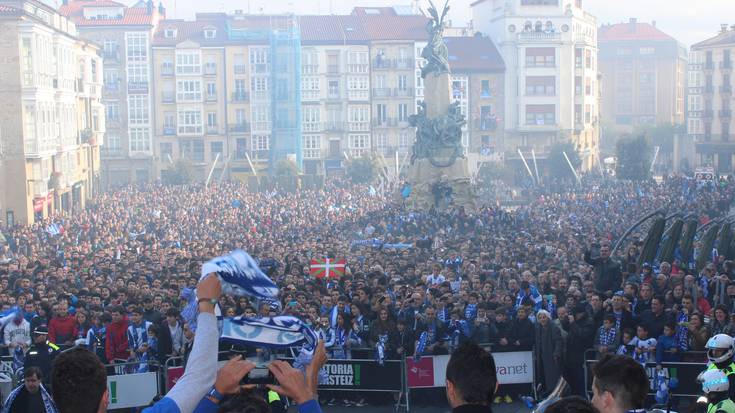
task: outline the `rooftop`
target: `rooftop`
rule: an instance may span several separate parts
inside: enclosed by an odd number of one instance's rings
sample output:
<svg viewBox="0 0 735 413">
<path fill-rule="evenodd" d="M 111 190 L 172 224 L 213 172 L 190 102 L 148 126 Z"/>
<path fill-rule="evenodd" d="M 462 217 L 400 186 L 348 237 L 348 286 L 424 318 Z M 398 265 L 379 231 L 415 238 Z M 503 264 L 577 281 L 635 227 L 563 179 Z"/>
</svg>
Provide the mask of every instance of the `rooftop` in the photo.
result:
<svg viewBox="0 0 735 413">
<path fill-rule="evenodd" d="M 137 26 L 141 25 L 146 26 L 154 25 L 154 20 L 157 15 L 157 10 L 154 6 L 151 13 L 144 7 L 127 7 L 123 4 L 108 0 L 71 0 L 59 8 L 59 13 L 73 21 L 78 26 Z M 104 19 L 87 19 L 84 15 L 84 9 L 91 7 L 124 7 L 122 18 Z"/>
<path fill-rule="evenodd" d="M 640 23 L 635 19 L 630 19 L 629 23 L 609 24 L 600 26 L 598 30 L 598 42 L 611 41 L 638 40 L 650 40 L 659 41 L 676 40 L 656 27 L 654 23 Z"/>
<path fill-rule="evenodd" d="M 503 71 L 505 68 L 504 62 L 495 45 L 490 38 L 482 36 L 474 36 L 470 37 L 447 37 L 444 39 L 449 51 L 449 61 L 452 72 L 478 72 Z"/>
<path fill-rule="evenodd" d="M 721 45 L 735 45 L 735 25 L 731 26 L 729 30 L 728 30 L 726 25 L 722 25 L 720 32 L 716 36 L 698 43 L 692 45 L 692 49 L 720 46 Z"/>
</svg>

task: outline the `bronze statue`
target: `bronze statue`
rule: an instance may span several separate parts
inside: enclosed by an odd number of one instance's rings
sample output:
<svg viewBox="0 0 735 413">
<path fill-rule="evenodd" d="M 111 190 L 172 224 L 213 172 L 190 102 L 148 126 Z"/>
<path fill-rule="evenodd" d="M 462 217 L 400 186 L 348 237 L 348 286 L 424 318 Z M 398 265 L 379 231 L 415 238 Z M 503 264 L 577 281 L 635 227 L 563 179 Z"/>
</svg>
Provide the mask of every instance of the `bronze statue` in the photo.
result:
<svg viewBox="0 0 735 413">
<path fill-rule="evenodd" d="M 421 57 L 427 60 L 426 64 L 421 70 L 422 78 L 426 78 L 427 75 L 431 73 L 438 75 L 450 72 L 448 57 L 448 50 L 443 40 L 444 20 L 449 9 L 448 0 L 446 1 L 441 16 L 431 0 L 429 0 L 430 4 L 428 11 L 432 18 L 427 24 L 427 31 L 430 35 L 429 43 L 422 49 Z"/>
<path fill-rule="evenodd" d="M 446 115 L 431 119 L 426 116 L 425 103 L 421 101 L 418 113 L 409 117 L 410 125 L 416 127 L 416 138 L 411 159 L 412 164 L 418 159 L 428 159 L 433 166 L 439 168 L 450 167 L 458 158 L 463 157 L 463 150 L 461 141 L 462 135 L 462 128 L 466 122 L 457 102 L 451 104 Z M 437 158 L 445 158 L 441 160 Z"/>
</svg>

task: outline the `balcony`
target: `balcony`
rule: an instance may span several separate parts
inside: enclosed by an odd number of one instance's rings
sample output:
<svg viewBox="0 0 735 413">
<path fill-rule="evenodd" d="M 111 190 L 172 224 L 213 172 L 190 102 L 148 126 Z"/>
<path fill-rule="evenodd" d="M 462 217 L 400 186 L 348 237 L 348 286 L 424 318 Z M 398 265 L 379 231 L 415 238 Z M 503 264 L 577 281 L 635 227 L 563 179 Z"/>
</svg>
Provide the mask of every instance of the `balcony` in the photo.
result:
<svg viewBox="0 0 735 413">
<path fill-rule="evenodd" d="M 522 32 L 518 34 L 518 40 L 521 42 L 537 42 L 541 43 L 556 42 L 561 42 L 561 33 L 551 32 L 547 33 L 542 31 L 530 31 L 528 32 Z"/>
<path fill-rule="evenodd" d="M 217 94 L 207 94 L 205 98 L 205 101 L 208 102 L 216 102 L 217 100 Z"/>
<path fill-rule="evenodd" d="M 706 61 L 704 65 L 704 70 L 706 71 L 710 71 L 714 70 L 714 62 L 710 61 Z"/>
<path fill-rule="evenodd" d="M 119 51 L 117 48 L 110 50 L 104 50 L 103 53 L 103 58 L 105 63 L 110 62 L 118 62 L 120 59 Z"/>
<path fill-rule="evenodd" d="M 233 92 L 231 96 L 231 100 L 234 102 L 244 102 L 249 100 L 249 93 L 244 91 L 235 91 L 237 92 Z"/>
<path fill-rule="evenodd" d="M 330 101 L 338 101 L 342 99 L 340 93 L 334 93 L 330 92 L 327 97 L 327 100 Z"/>
<path fill-rule="evenodd" d="M 128 90 L 128 93 L 148 93 L 148 82 L 128 82 L 127 86 Z"/>
<path fill-rule="evenodd" d="M 234 65 L 234 74 L 245 74 L 246 72 L 246 65 L 242 64 L 243 65 Z"/>
<path fill-rule="evenodd" d="M 719 66 L 722 71 L 728 71 L 732 70 L 732 61 L 730 60 L 727 60 L 720 62 Z"/>
<path fill-rule="evenodd" d="M 347 65 L 348 73 L 354 73 L 352 74 L 359 73 L 368 73 L 368 66 L 367 62 L 362 64 L 349 64 Z"/>
<path fill-rule="evenodd" d="M 204 73 L 202 73 L 206 76 L 216 76 L 217 72 L 216 67 L 215 65 L 205 65 L 204 68 Z"/>
<path fill-rule="evenodd" d="M 395 68 L 398 69 L 406 69 L 411 70 L 415 69 L 415 63 L 414 59 L 410 58 L 399 58 L 395 59 Z"/>
<path fill-rule="evenodd" d="M 175 103 L 175 92 L 171 91 L 165 91 L 163 92 L 162 93 L 162 103 L 169 104 Z"/>
<path fill-rule="evenodd" d="M 495 131 L 497 128 L 497 118 L 494 116 L 483 119 L 475 119 L 474 125 L 476 130 L 485 131 Z M 579 119 L 575 120 L 575 124 L 582 121 Z"/>
<path fill-rule="evenodd" d="M 218 135 L 219 133 L 219 129 L 217 125 L 209 125 L 206 127 L 206 131 L 207 135 Z"/>
<path fill-rule="evenodd" d="M 336 122 L 325 122 L 324 126 L 324 130 L 328 132 L 341 132 L 345 130 L 345 124 L 344 122 L 340 122 L 334 121 Z"/>
<path fill-rule="evenodd" d="M 228 131 L 232 133 L 248 133 L 250 130 L 250 124 L 247 122 L 239 122 L 241 123 L 229 124 L 228 127 Z"/>
<path fill-rule="evenodd" d="M 327 74 L 333 75 L 340 74 L 339 69 L 339 65 L 328 65 L 327 68 Z"/>
<path fill-rule="evenodd" d="M 392 88 L 373 88 L 373 97 L 390 97 L 392 92 Z"/>
<path fill-rule="evenodd" d="M 302 64 L 301 68 L 302 70 L 302 74 L 317 74 L 320 67 L 316 64 Z"/>
<path fill-rule="evenodd" d="M 170 127 L 165 127 L 163 128 L 163 132 L 164 136 L 175 136 L 176 134 L 176 127 L 174 126 L 168 126 Z"/>
<path fill-rule="evenodd" d="M 379 128 L 396 127 L 398 123 L 396 118 L 375 118 L 377 119 L 373 119 L 372 123 L 373 127 Z"/>
<path fill-rule="evenodd" d="M 384 57 L 379 56 L 374 59 L 373 60 L 373 69 L 376 70 L 387 70 L 392 68 L 391 60 Z"/>
<path fill-rule="evenodd" d="M 363 132 L 369 131 L 370 127 L 370 122 L 364 121 L 352 121 L 348 123 L 348 127 L 349 131 L 354 132 Z"/>
<path fill-rule="evenodd" d="M 712 85 L 706 85 L 703 89 L 703 93 L 707 95 L 710 95 L 714 93 L 714 86 Z"/>
<path fill-rule="evenodd" d="M 413 88 L 395 88 L 393 92 L 394 96 L 399 97 L 414 97 Z"/>
<path fill-rule="evenodd" d="M 711 110 L 704 110 L 702 116 L 703 118 L 708 119 L 712 119 L 713 117 L 714 111 L 710 109 Z"/>
<path fill-rule="evenodd" d="M 719 91 L 721 95 L 728 95 L 728 96 L 732 94 L 732 86 L 730 85 L 722 85 L 724 86 L 720 86 Z"/>
<path fill-rule="evenodd" d="M 724 119 L 731 119 L 732 115 L 732 110 L 730 109 L 722 109 L 724 110 L 720 110 L 718 113 L 719 118 Z"/>
<path fill-rule="evenodd" d="M 116 82 L 109 82 L 104 84 L 104 88 L 105 92 L 119 92 L 120 88 L 120 82 L 118 81 Z"/>
<path fill-rule="evenodd" d="M 161 67 L 161 75 L 166 77 L 173 76 L 174 74 L 174 68 L 172 65 L 168 64 L 162 64 Z"/>
</svg>

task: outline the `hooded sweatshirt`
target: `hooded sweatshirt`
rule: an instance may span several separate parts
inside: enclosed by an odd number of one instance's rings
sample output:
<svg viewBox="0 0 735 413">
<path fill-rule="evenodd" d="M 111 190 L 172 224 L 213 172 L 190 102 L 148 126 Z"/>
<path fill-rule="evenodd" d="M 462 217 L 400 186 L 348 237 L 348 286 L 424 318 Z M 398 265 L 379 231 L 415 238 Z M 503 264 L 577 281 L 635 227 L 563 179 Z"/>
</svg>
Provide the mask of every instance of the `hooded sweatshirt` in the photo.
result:
<svg viewBox="0 0 735 413">
<path fill-rule="evenodd" d="M 61 344 L 75 340 L 74 331 L 76 322 L 74 316 L 69 315 L 62 317 L 55 317 L 51 319 L 48 326 L 49 332 L 49 338 L 51 342 Z"/>
<path fill-rule="evenodd" d="M 128 322 L 127 316 L 123 316 L 121 320 L 117 322 L 111 322 L 106 329 L 107 332 L 105 346 L 106 359 L 111 362 L 116 359 L 127 360 L 130 355 L 128 351 L 129 345 L 127 336 Z"/>
</svg>

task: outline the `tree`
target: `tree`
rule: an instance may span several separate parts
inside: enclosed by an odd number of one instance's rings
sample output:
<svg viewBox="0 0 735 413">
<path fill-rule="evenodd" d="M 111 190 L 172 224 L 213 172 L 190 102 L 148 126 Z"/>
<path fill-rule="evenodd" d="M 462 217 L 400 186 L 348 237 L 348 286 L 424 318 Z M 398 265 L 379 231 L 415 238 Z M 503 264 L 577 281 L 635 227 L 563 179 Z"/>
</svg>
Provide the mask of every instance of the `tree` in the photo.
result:
<svg viewBox="0 0 735 413">
<path fill-rule="evenodd" d="M 642 135 L 646 137 L 649 142 L 654 146 L 659 146 L 661 154 L 669 154 L 673 153 L 674 144 L 674 140 L 673 138 L 675 134 L 686 134 L 685 125 L 668 123 L 662 123 L 657 125 L 640 125 L 635 128 L 633 132 L 634 137 Z"/>
<path fill-rule="evenodd" d="M 281 159 L 276 163 L 275 170 L 275 176 L 297 176 L 299 173 L 299 169 L 297 165 L 293 160 L 289 159 Z"/>
<path fill-rule="evenodd" d="M 376 160 L 370 157 L 362 157 L 358 158 L 352 158 L 346 162 L 346 175 L 355 183 L 368 183 L 372 182 L 376 179 L 378 171 L 378 166 Z"/>
<path fill-rule="evenodd" d="M 162 176 L 164 182 L 169 184 L 178 185 L 183 185 L 191 183 L 195 178 L 195 168 L 192 162 L 186 159 L 177 159 L 174 164 L 174 168 L 166 174 Z"/>
<path fill-rule="evenodd" d="M 650 168 L 653 154 L 651 146 L 643 135 L 636 136 L 638 137 L 623 138 L 618 141 L 616 147 L 617 158 L 616 175 L 618 179 L 633 180 L 647 180 L 650 176 Z"/>
<path fill-rule="evenodd" d="M 564 155 L 565 152 L 575 170 L 576 170 L 581 166 L 582 161 L 577 151 L 571 142 L 561 142 L 553 145 L 550 149 L 548 161 L 549 161 L 549 171 L 552 177 L 561 179 L 570 178 L 574 178 L 574 174 L 570 168 L 569 163 Z"/>
</svg>

